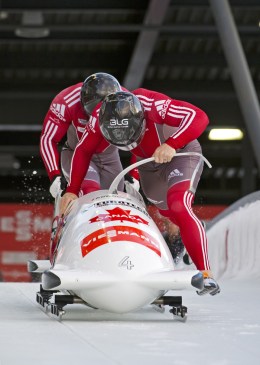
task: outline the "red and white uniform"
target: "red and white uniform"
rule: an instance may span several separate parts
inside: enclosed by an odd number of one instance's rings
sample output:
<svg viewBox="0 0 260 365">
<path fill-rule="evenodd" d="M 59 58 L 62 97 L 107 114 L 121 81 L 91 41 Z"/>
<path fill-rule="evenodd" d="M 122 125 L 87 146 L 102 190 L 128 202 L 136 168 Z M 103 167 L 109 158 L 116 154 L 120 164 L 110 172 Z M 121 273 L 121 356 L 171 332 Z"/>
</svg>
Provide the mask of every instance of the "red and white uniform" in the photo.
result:
<svg viewBox="0 0 260 365">
<path fill-rule="evenodd" d="M 48 174 L 51 181 L 56 175 L 61 175 L 61 170 L 68 181 L 70 170 L 70 165 L 73 152 L 78 142 L 81 138 L 90 117 L 85 112 L 81 104 L 80 97 L 81 88 L 83 83 L 81 82 L 63 90 L 54 98 L 46 115 L 44 121 L 40 141 L 40 152 Z M 114 164 L 115 171 L 119 173 L 122 169 L 118 151 L 114 146 L 110 146 L 103 150 L 101 154 L 92 156 L 91 168 L 86 173 L 82 180 L 83 186 L 82 185 L 83 193 L 87 192 L 86 188 L 84 189 L 84 179 L 86 185 L 94 184 L 95 189 L 102 187 L 104 189 L 109 187 L 109 183 L 113 181 L 104 175 L 110 162 Z M 66 135 L 66 142 L 60 155 L 59 148 L 59 144 Z"/>
<path fill-rule="evenodd" d="M 193 212 L 191 207 L 198 182 L 203 169 L 203 160 L 196 156 L 174 157 L 170 163 L 160 164 L 152 162 L 139 167 L 140 178 L 143 191 L 147 198 L 159 208 L 161 213 L 179 226 L 182 239 L 194 263 L 199 270 L 209 270 L 206 234 L 201 223 Z M 145 109 L 146 129 L 143 139 L 137 147 L 131 151 L 139 160 L 153 156 L 154 152 L 162 143 L 166 143 L 178 151 L 185 152 L 196 152 L 201 153 L 201 148 L 197 139 L 205 129 L 208 123 L 208 117 L 203 111 L 195 106 L 184 101 L 175 100 L 161 93 L 144 89 L 138 89 L 132 92 L 139 98 Z M 93 112 L 82 138 L 75 150 L 72 163 L 70 183 L 66 191 L 78 194 L 82 180 L 90 163 L 91 156 L 95 153 L 101 153 L 110 145 L 102 136 L 98 122 L 98 106 Z"/>
<path fill-rule="evenodd" d="M 82 86 L 82 82 L 69 87 L 60 92 L 53 100 L 45 117 L 40 141 L 40 152 L 50 180 L 52 180 L 54 176 L 61 175 L 60 160 L 60 154 L 58 148 L 59 143 L 67 133 L 67 139 L 69 147 L 74 150 L 77 143 L 81 137 L 88 120 L 88 117 L 84 111 L 80 101 L 80 91 Z"/>
</svg>

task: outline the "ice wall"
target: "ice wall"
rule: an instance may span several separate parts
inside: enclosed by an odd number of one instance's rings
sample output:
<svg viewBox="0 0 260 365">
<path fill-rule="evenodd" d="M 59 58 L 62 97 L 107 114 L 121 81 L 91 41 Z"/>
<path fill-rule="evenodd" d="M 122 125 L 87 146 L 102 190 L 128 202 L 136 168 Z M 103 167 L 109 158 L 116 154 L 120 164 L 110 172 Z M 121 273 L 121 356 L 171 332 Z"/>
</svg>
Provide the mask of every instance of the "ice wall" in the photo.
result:
<svg viewBox="0 0 260 365">
<path fill-rule="evenodd" d="M 256 277 L 260 278 L 260 200 L 246 205 L 238 209 L 216 223 L 207 232 L 209 247 L 209 256 L 212 270 L 216 278 L 249 277 Z"/>
</svg>

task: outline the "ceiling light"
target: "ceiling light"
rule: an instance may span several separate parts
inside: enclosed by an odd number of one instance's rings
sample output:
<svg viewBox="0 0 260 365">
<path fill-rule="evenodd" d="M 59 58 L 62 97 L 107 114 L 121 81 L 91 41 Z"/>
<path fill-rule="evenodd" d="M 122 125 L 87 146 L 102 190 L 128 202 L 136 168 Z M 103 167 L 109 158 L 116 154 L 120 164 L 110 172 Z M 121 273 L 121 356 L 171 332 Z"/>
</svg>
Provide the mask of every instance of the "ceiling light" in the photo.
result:
<svg viewBox="0 0 260 365">
<path fill-rule="evenodd" d="M 33 27 L 28 28 L 22 27 L 24 28 L 19 28 L 15 29 L 15 34 L 17 37 L 28 38 L 44 38 L 49 36 L 50 34 L 50 33 L 49 29 L 45 28 L 35 28 L 37 27 L 31 28 Z"/>
<path fill-rule="evenodd" d="M 217 128 L 215 129 L 211 129 L 208 136 L 209 140 L 227 141 L 228 140 L 239 140 L 243 139 L 243 133 L 240 129 L 236 128 Z"/>
<path fill-rule="evenodd" d="M 8 18 L 8 13 L 4 11 L 0 11 L 0 20 L 4 20 Z"/>
<path fill-rule="evenodd" d="M 21 26 L 15 29 L 15 34 L 17 37 L 28 38 L 44 38 L 49 36 L 50 35 L 50 31 L 48 28 L 44 27 L 44 20 L 42 12 L 38 11 L 26 11 L 22 13 Z"/>
</svg>

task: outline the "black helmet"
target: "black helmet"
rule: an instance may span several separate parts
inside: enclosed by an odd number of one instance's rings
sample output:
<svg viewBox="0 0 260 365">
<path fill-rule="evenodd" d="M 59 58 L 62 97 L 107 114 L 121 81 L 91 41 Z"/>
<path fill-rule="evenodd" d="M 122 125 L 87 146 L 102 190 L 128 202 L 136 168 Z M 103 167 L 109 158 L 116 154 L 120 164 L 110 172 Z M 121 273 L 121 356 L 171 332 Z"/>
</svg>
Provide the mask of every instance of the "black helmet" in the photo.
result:
<svg viewBox="0 0 260 365">
<path fill-rule="evenodd" d="M 99 115 L 99 124 L 101 132 L 106 140 L 111 144 L 116 146 L 120 149 L 125 150 L 131 150 L 136 147 L 141 141 L 144 135 L 146 122 L 144 116 L 144 110 L 142 104 L 136 96 L 129 92 L 124 92 L 122 91 L 107 95 L 102 103 Z"/>
<path fill-rule="evenodd" d="M 90 115 L 97 104 L 108 94 L 122 90 L 119 83 L 116 78 L 109 74 L 100 72 L 101 73 L 97 73 L 90 75 L 92 76 L 87 77 L 82 86 L 81 91 L 81 102 L 86 113 Z"/>
</svg>

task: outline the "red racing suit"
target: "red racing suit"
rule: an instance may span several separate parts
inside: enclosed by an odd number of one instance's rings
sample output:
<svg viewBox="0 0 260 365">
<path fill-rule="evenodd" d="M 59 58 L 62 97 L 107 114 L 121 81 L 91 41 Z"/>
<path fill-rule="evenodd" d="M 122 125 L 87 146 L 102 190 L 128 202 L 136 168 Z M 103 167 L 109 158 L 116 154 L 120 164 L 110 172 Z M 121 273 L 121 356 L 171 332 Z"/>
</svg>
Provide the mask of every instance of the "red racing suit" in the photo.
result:
<svg viewBox="0 0 260 365">
<path fill-rule="evenodd" d="M 207 240 L 204 227 L 191 209 L 196 189 L 203 169 L 203 159 L 198 156 L 175 156 L 170 163 L 160 164 L 153 162 L 140 166 L 139 170 L 142 189 L 147 198 L 158 207 L 162 215 L 167 216 L 173 223 L 178 225 L 183 242 L 194 263 L 199 270 L 209 270 Z M 204 111 L 193 105 L 184 101 L 175 100 L 161 93 L 144 89 L 138 89 L 133 92 L 139 99 L 145 109 L 146 129 L 144 137 L 138 146 L 131 151 L 138 160 L 151 157 L 156 149 L 164 142 L 179 152 L 194 152 L 201 153 L 201 148 L 197 139 L 203 132 L 208 124 L 208 118 Z M 110 145 L 102 136 L 98 123 L 99 105 L 93 112 L 81 140 L 74 151 L 71 170 L 70 182 L 66 192 L 78 194 L 82 180 L 88 168 L 91 158 L 94 153 L 100 154 Z"/>
<path fill-rule="evenodd" d="M 61 170 L 68 181 L 70 170 L 70 164 L 73 152 L 84 131 L 85 127 L 88 123 L 89 117 L 85 112 L 81 104 L 80 97 L 81 88 L 83 83 L 81 82 L 65 89 L 55 96 L 44 119 L 43 127 L 40 140 L 40 151 L 46 170 L 51 181 L 58 175 L 61 175 Z M 109 178 L 110 170 L 106 175 L 106 167 L 112 163 L 118 174 L 122 169 L 121 163 L 119 157 L 118 150 L 113 146 L 108 146 L 108 148 L 104 149 L 101 154 L 92 156 L 91 168 L 86 173 L 82 181 L 83 185 L 85 179 L 85 184 L 96 184 L 94 189 L 101 188 L 108 188 L 112 181 L 112 177 Z M 59 149 L 59 144 L 66 135 L 66 142 L 60 154 Z"/>
</svg>

